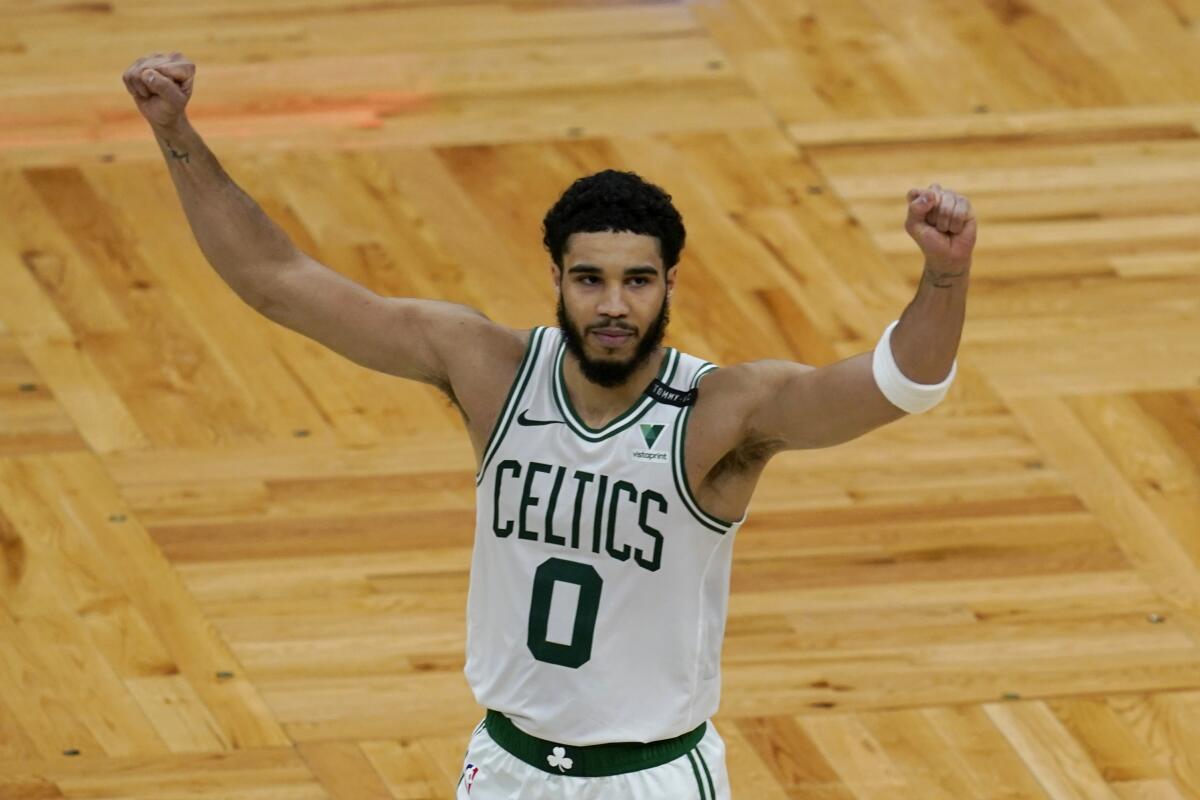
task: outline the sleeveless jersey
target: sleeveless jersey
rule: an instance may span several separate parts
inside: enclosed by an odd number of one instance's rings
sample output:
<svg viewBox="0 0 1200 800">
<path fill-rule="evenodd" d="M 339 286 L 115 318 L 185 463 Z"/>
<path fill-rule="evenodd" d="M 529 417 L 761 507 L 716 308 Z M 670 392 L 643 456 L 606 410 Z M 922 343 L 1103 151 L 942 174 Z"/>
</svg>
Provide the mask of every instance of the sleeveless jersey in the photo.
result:
<svg viewBox="0 0 1200 800">
<path fill-rule="evenodd" d="M 682 466 L 691 405 L 675 405 L 716 365 L 667 347 L 658 379 L 676 392 L 643 393 L 632 407 L 599 430 L 587 426 L 572 407 L 563 376 L 566 348 L 558 327 L 534 328 L 524 357 L 486 447 L 477 477 L 477 512 L 468 601 L 465 674 L 479 705 L 503 713 L 529 735 L 568 745 L 657 741 L 692 730 L 717 712 L 720 692 L 720 654 L 725 629 L 733 539 L 742 522 L 720 520 L 698 508 Z"/>
</svg>

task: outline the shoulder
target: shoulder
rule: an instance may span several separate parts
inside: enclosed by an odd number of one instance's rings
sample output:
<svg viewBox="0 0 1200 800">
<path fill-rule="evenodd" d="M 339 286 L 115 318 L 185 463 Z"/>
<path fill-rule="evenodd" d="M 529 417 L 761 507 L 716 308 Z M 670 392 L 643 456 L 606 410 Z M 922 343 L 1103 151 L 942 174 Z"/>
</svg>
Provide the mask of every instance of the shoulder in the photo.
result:
<svg viewBox="0 0 1200 800">
<path fill-rule="evenodd" d="M 701 375 L 691 425 L 704 432 L 711 448 L 710 456 L 714 461 L 733 451 L 746 448 L 769 451 L 778 446 L 760 431 L 757 422 L 760 411 L 783 391 L 787 381 L 799 373 L 816 369 L 810 366 L 782 360 L 766 359 L 713 368 Z"/>
<path fill-rule="evenodd" d="M 452 376 L 464 382 L 475 383 L 481 380 L 490 382 L 512 377 L 524 359 L 538 328 L 519 329 L 496 323 L 483 317 L 473 317 L 464 320 L 458 334 L 449 338 L 443 344 L 448 362 L 452 364 Z"/>
<path fill-rule="evenodd" d="M 737 431 L 754 394 L 755 371 L 745 363 L 727 366 L 703 365 L 696 372 L 695 378 L 697 393 L 692 414 L 692 424 L 707 431 L 718 431 L 731 434 Z M 723 441 L 729 436 L 722 436 Z"/>
<path fill-rule="evenodd" d="M 536 329 L 518 329 L 497 323 L 483 316 L 464 315 L 452 329 L 443 330 L 439 346 L 449 384 L 454 398 L 461 404 L 469 395 L 489 396 L 500 384 L 506 390 L 523 360 Z"/>
</svg>

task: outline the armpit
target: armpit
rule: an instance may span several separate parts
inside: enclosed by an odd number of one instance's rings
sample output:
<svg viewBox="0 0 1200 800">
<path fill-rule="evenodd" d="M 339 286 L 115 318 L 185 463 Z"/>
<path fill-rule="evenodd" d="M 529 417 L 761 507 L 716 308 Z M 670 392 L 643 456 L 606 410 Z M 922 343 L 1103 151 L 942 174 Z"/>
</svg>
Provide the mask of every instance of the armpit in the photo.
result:
<svg viewBox="0 0 1200 800">
<path fill-rule="evenodd" d="M 774 455 L 784 449 L 786 444 L 782 439 L 763 439 L 745 443 L 730 451 L 717 462 L 709 473 L 708 480 L 712 482 L 742 474 L 760 471 L 765 463 Z"/>
<path fill-rule="evenodd" d="M 446 396 L 448 400 L 458 411 L 462 417 L 465 423 L 469 424 L 470 420 L 467 413 L 457 398 L 449 381 L 438 381 L 432 385 Z"/>
</svg>

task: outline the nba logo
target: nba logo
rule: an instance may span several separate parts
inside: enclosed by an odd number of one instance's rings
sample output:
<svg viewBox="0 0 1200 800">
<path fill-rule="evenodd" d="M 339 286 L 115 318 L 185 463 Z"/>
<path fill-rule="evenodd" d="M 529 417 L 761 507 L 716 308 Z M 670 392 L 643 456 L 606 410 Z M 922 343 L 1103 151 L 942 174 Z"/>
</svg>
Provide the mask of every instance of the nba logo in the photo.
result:
<svg viewBox="0 0 1200 800">
<path fill-rule="evenodd" d="M 464 776 L 468 796 L 470 794 L 473 783 L 479 771 L 478 767 L 468 762 L 464 770 Z"/>
</svg>

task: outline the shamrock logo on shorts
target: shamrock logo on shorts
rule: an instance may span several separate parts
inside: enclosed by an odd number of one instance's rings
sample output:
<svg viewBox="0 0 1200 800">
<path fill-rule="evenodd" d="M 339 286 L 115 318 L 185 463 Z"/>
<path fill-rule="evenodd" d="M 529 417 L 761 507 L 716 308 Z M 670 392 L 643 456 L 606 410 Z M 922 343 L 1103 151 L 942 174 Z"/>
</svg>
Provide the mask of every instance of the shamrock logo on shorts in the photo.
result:
<svg viewBox="0 0 1200 800">
<path fill-rule="evenodd" d="M 566 752 L 564 747 L 553 747 L 553 755 L 546 757 L 551 767 L 557 767 L 562 771 L 572 769 L 573 759 L 566 757 Z"/>
</svg>

